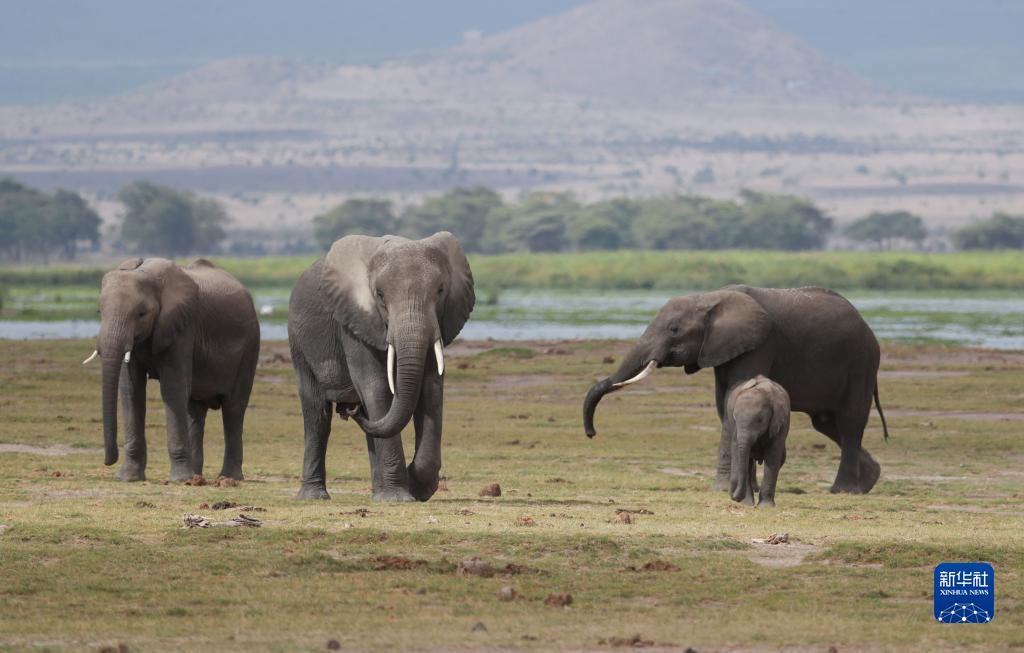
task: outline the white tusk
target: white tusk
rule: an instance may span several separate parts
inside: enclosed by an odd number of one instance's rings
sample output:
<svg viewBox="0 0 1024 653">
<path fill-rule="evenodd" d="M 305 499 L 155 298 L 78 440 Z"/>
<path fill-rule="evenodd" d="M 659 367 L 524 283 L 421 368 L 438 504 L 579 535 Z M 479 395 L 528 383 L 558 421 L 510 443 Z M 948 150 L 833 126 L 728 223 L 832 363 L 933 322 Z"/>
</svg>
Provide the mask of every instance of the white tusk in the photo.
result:
<svg viewBox="0 0 1024 653">
<path fill-rule="evenodd" d="M 94 351 L 88 358 L 84 360 L 82 364 L 85 365 L 91 362 L 98 357 L 98 350 L 94 350 Z"/>
<path fill-rule="evenodd" d="M 444 362 L 443 347 L 442 343 L 439 338 L 434 344 L 434 350 L 435 356 L 437 363 L 438 374 L 443 376 L 444 370 Z"/>
<path fill-rule="evenodd" d="M 617 389 L 640 381 L 647 377 L 654 369 L 657 365 L 657 361 L 652 360 L 647 365 L 640 373 L 630 379 L 619 383 L 613 384 L 613 389 Z"/>
<path fill-rule="evenodd" d="M 393 395 L 395 394 L 394 375 L 395 349 L 393 344 L 389 344 L 387 354 L 387 372 L 389 389 Z"/>
<path fill-rule="evenodd" d="M 131 355 L 131 351 L 130 350 L 125 353 L 124 358 L 124 363 L 126 363 L 126 364 L 130 362 Z"/>
</svg>

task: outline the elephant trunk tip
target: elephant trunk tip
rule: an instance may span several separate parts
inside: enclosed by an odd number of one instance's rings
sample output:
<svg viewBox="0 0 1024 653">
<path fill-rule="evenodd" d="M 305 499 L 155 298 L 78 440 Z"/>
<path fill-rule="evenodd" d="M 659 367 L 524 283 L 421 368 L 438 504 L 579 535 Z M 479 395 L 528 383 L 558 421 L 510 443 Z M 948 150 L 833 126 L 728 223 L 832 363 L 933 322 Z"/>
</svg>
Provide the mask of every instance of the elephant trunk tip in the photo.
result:
<svg viewBox="0 0 1024 653">
<path fill-rule="evenodd" d="M 594 384 L 594 385 L 586 395 L 583 406 L 583 414 L 584 430 L 588 438 L 593 438 L 596 434 L 596 430 L 594 426 L 594 415 L 598 403 L 605 394 L 614 391 L 613 385 L 610 378 L 607 378 Z"/>
<path fill-rule="evenodd" d="M 104 465 L 109 466 L 113 465 L 118 462 L 119 458 L 119 452 L 116 444 L 112 446 L 114 447 L 108 446 L 105 447 L 105 452 Z"/>
</svg>

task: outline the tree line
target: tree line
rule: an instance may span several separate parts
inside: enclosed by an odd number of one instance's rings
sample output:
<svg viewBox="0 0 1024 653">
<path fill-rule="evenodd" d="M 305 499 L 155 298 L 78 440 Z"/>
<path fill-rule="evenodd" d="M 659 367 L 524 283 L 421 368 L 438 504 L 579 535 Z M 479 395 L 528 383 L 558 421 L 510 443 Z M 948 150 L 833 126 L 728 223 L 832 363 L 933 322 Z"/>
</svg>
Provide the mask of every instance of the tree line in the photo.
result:
<svg viewBox="0 0 1024 653">
<path fill-rule="evenodd" d="M 736 200 L 677 194 L 640 199 L 618 198 L 583 204 L 569 192 L 529 192 L 510 202 L 487 187 L 458 188 L 397 210 L 392 201 L 375 197 L 350 199 L 312 219 L 313 245 L 324 251 L 338 238 L 350 234 L 396 234 L 418 239 L 444 229 L 454 233 L 469 253 L 596 251 L 625 249 L 664 250 L 772 249 L 793 251 L 823 249 L 836 234 L 874 249 L 919 248 L 930 235 L 921 218 L 906 211 L 874 212 L 836 232 L 833 220 L 811 201 L 799 197 L 742 190 Z M 120 252 L 180 256 L 195 253 L 247 253 L 237 243 L 225 248 L 229 216 L 219 201 L 141 180 L 125 185 L 116 196 L 125 209 L 107 237 L 110 248 Z M 77 193 L 61 189 L 50 195 L 10 179 L 0 179 L 0 258 L 16 261 L 60 257 L 71 261 L 82 247 L 96 249 L 100 241 L 100 218 Z M 952 233 L 952 243 L 959 249 L 1024 248 L 1024 217 L 1000 213 Z"/>
<path fill-rule="evenodd" d="M 396 234 L 418 239 L 444 229 L 455 233 L 467 251 L 477 253 L 590 251 L 626 249 L 671 250 L 765 249 L 794 251 L 823 249 L 835 234 L 869 248 L 881 250 L 920 248 L 930 234 L 921 218 L 907 211 L 873 212 L 836 232 L 833 220 L 809 200 L 791 195 L 779 195 L 742 190 L 738 199 L 719 199 L 701 196 L 674 194 L 644 199 L 618 198 L 583 204 L 569 193 L 535 192 L 526 194 L 509 203 L 489 187 L 457 188 L 397 211 L 392 201 L 376 198 L 353 198 L 314 218 L 314 240 L 325 251 L 337 238 L 350 234 Z M 990 218 L 951 233 L 951 243 L 958 249 L 1024 249 L 1024 218 L 997 212 Z"/>
</svg>

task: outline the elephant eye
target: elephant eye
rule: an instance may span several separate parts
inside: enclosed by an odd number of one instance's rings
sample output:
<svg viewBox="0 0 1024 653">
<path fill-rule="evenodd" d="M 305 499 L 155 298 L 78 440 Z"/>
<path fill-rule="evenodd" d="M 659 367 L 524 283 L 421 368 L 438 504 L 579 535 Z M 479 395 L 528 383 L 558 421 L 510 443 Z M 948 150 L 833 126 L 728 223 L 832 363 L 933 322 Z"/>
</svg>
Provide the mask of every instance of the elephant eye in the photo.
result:
<svg viewBox="0 0 1024 653">
<path fill-rule="evenodd" d="M 443 286 L 438 289 L 438 295 L 439 295 L 443 294 L 444 288 Z"/>
<path fill-rule="evenodd" d="M 673 335 L 678 335 L 679 331 L 679 327 L 675 325 L 671 325 L 669 328 L 669 332 Z"/>
<path fill-rule="evenodd" d="M 141 309 L 137 312 L 137 316 L 140 317 L 142 317 L 146 315 L 147 311 L 146 309 Z"/>
<path fill-rule="evenodd" d="M 376 292 L 377 298 L 383 301 L 384 298 L 383 295 L 382 291 L 378 289 Z"/>
</svg>

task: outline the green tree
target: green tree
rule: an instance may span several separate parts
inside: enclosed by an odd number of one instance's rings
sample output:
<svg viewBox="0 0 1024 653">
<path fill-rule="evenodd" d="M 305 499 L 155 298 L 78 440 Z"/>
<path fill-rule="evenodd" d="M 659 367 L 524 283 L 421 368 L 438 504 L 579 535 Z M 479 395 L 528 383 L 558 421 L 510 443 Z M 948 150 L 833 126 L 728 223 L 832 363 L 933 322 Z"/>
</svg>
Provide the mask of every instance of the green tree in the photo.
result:
<svg viewBox="0 0 1024 653">
<path fill-rule="evenodd" d="M 954 242 L 959 249 L 1024 249 L 1024 216 L 1014 216 L 1001 212 L 995 212 L 991 218 L 960 229 L 953 236 Z"/>
<path fill-rule="evenodd" d="M 356 198 L 347 200 L 324 214 L 315 217 L 313 221 L 314 239 L 321 249 L 328 250 L 335 241 L 343 236 L 359 234 L 377 236 L 393 233 L 397 224 L 391 202 L 386 200 Z"/>
<path fill-rule="evenodd" d="M 27 255 L 38 255 L 46 262 L 54 251 L 59 251 L 69 260 L 74 258 L 79 244 L 83 241 L 89 241 L 94 247 L 98 245 L 100 218 L 77 193 L 60 189 L 52 196 L 24 185 L 12 179 L 0 179 L 0 254 L 18 260 Z"/>
<path fill-rule="evenodd" d="M 401 229 L 403 233 L 413 238 L 427 237 L 439 231 L 449 230 L 457 237 L 465 250 L 469 252 L 481 251 L 490 213 L 503 206 L 502 198 L 498 193 L 486 187 L 478 186 L 469 188 L 456 188 L 442 195 L 429 198 L 419 205 L 412 206 L 404 212 L 401 218 Z"/>
<path fill-rule="evenodd" d="M 63 190 L 57 190 L 53 198 L 54 208 L 52 228 L 54 243 L 62 249 L 64 256 L 67 260 L 75 260 L 79 245 L 84 241 L 88 241 L 94 250 L 99 246 L 99 229 L 101 222 L 99 215 L 85 202 L 81 196 L 74 192 Z"/>
<path fill-rule="evenodd" d="M 823 247 L 832 228 L 832 220 L 810 201 L 791 195 L 771 195 L 743 189 L 741 193 L 744 212 L 746 216 L 739 240 L 734 246 L 769 249 L 798 250 L 819 249 Z"/>
<path fill-rule="evenodd" d="M 118 192 L 118 199 L 126 206 L 121 231 L 122 241 L 140 251 L 157 253 L 173 257 L 197 251 L 210 251 L 224 236 L 223 226 L 228 220 L 227 214 L 215 200 L 199 198 L 190 193 L 154 184 L 147 181 L 136 181 L 125 186 Z"/>
<path fill-rule="evenodd" d="M 31 188 L 11 179 L 1 179 L 0 184 L 0 247 L 9 258 L 20 260 L 25 256 L 31 254 L 40 254 L 45 258 L 49 248 L 48 244 L 52 222 L 53 206 L 52 198 L 40 191 Z"/>
<path fill-rule="evenodd" d="M 927 236 L 927 231 L 921 218 L 906 211 L 874 212 L 863 218 L 852 223 L 845 228 L 844 235 L 851 240 L 873 244 L 880 249 L 892 249 L 895 242 L 906 241 L 918 246 Z"/>
<path fill-rule="evenodd" d="M 577 250 L 615 250 L 633 246 L 632 225 L 633 221 L 640 212 L 641 206 L 639 202 L 623 198 L 599 202 L 582 208 L 574 213 L 569 219 L 568 236 Z"/>
<path fill-rule="evenodd" d="M 677 195 L 651 199 L 643 202 L 641 212 L 634 225 L 634 230 L 637 244 L 647 249 L 721 249 L 735 246 L 744 220 L 743 210 L 736 202 L 696 196 Z"/>
<path fill-rule="evenodd" d="M 490 226 L 497 238 L 489 242 L 485 248 L 489 251 L 510 251 L 555 252 L 566 250 L 569 241 L 567 234 L 567 225 L 572 216 L 581 208 L 569 193 L 537 192 L 525 195 L 517 205 L 493 211 L 491 215 Z"/>
</svg>

